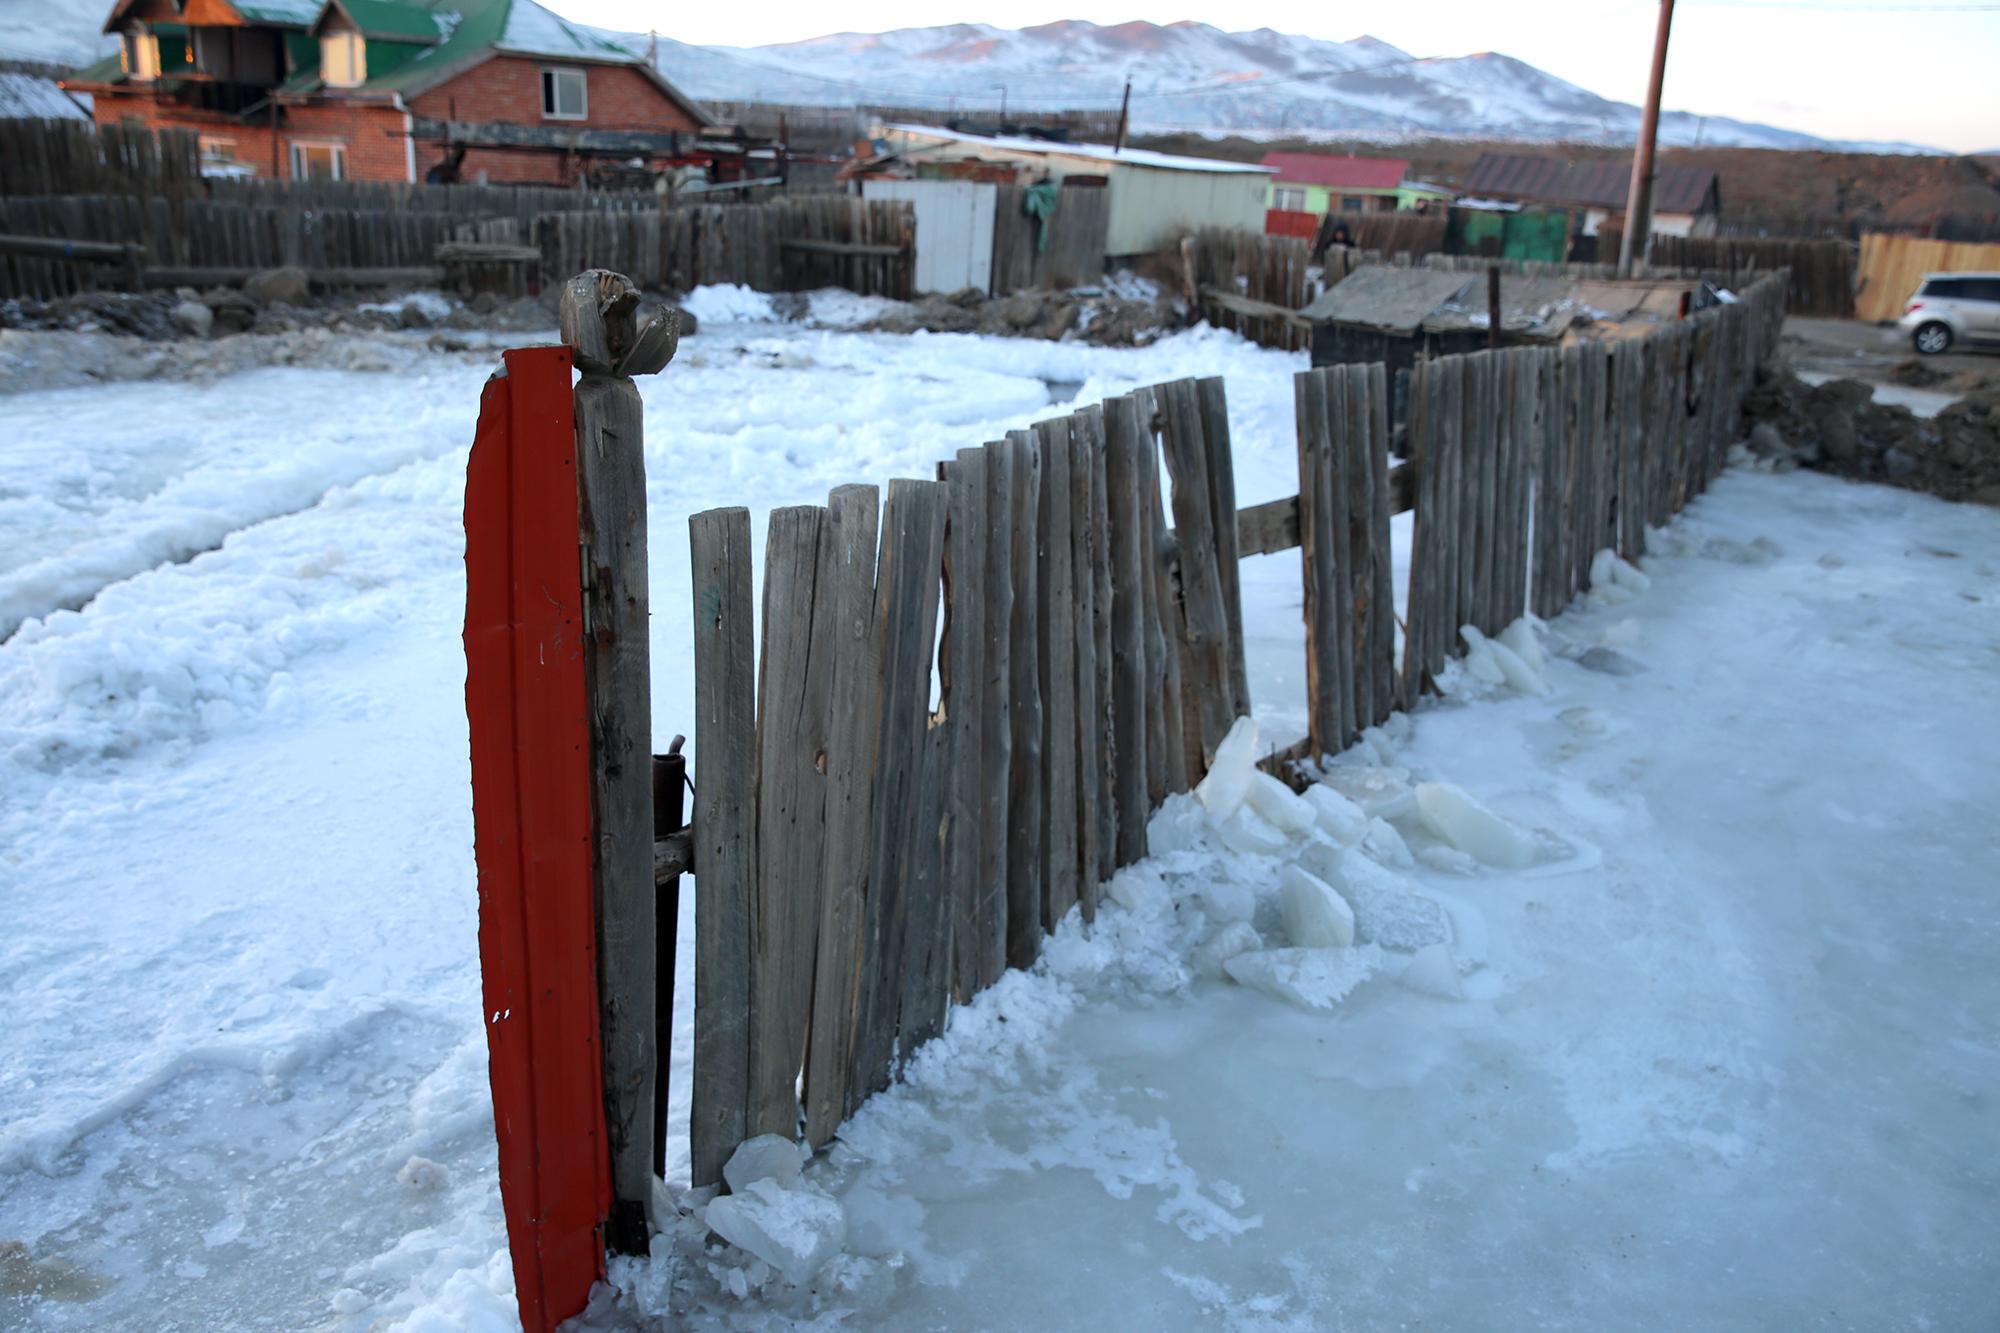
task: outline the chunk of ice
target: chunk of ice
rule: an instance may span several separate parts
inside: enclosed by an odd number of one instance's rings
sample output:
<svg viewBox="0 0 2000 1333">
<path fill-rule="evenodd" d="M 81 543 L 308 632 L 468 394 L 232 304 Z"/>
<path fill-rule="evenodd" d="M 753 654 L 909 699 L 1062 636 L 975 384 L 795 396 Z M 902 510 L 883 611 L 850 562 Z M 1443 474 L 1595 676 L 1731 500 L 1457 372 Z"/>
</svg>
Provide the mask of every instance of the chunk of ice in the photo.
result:
<svg viewBox="0 0 2000 1333">
<path fill-rule="evenodd" d="M 1537 846 L 1532 835 L 1489 810 L 1461 789 L 1447 783 L 1421 783 L 1416 788 L 1416 801 L 1426 824 L 1439 838 L 1488 865 L 1505 868 L 1523 868 L 1535 863 Z"/>
<path fill-rule="evenodd" d="M 1412 855 L 1406 843 L 1398 831 L 1383 818 L 1370 819 L 1368 831 L 1362 842 L 1362 850 L 1381 864 L 1406 868 L 1414 864 Z"/>
<path fill-rule="evenodd" d="M 1232 879 L 1216 877 L 1205 881 L 1197 891 L 1197 895 L 1208 917 L 1216 922 L 1247 921 L 1255 917 L 1256 893 L 1250 886 Z"/>
<path fill-rule="evenodd" d="M 1170 900 L 1170 895 L 1158 870 L 1150 864 L 1144 862 L 1119 868 L 1105 887 L 1110 898 L 1129 911 L 1143 915 L 1151 915 L 1164 908 Z"/>
<path fill-rule="evenodd" d="M 1539 672 L 1504 643 L 1485 637 L 1475 626 L 1465 625 L 1461 632 L 1470 648 L 1466 660 L 1468 668 L 1473 668 L 1475 661 L 1483 663 L 1473 671 L 1483 679 L 1492 679 L 1491 671 L 1498 671 L 1499 679 L 1492 683 L 1502 683 L 1522 693 L 1539 695 L 1547 693 L 1547 687 Z M 1486 663 L 1490 663 L 1491 672 L 1487 668 Z"/>
<path fill-rule="evenodd" d="M 1216 823 L 1216 833 L 1225 845 L 1238 852 L 1262 855 L 1278 855 L 1289 845 L 1286 836 L 1253 810 L 1245 806 L 1239 806 L 1231 816 Z"/>
<path fill-rule="evenodd" d="M 1230 921 L 1215 931 L 1195 949 L 1192 958 L 1193 970 L 1199 974 L 1209 976 L 1223 975 L 1227 961 L 1240 954 L 1262 948 L 1263 942 L 1259 934 L 1247 921 Z"/>
<path fill-rule="evenodd" d="M 1312 849 L 1301 861 L 1309 869 L 1324 876 L 1324 861 L 1336 857 L 1341 889 L 1355 915 L 1357 941 L 1405 952 L 1454 939 L 1451 919 L 1445 907 L 1433 898 L 1415 891 L 1411 881 L 1365 856 L 1341 855 L 1332 848 Z"/>
<path fill-rule="evenodd" d="M 800 1181 L 788 1190 L 769 1178 L 752 1182 L 745 1191 L 713 1200 L 706 1210 L 706 1224 L 718 1235 L 778 1270 L 792 1285 L 804 1285 L 845 1244 L 845 1217 L 841 1204 L 812 1185 Z"/>
<path fill-rule="evenodd" d="M 1225 820 L 1234 814 L 1246 798 L 1255 769 L 1258 729 L 1253 719 L 1246 715 L 1238 718 L 1217 748 L 1214 761 L 1194 792 L 1213 820 Z"/>
<path fill-rule="evenodd" d="M 1302 795 L 1303 801 L 1309 805 L 1320 828 L 1342 845 L 1350 846 L 1360 842 L 1367 832 L 1368 817 L 1361 807 L 1327 783 L 1321 782 L 1309 787 Z"/>
<path fill-rule="evenodd" d="M 1178 794 L 1169 797 L 1147 822 L 1148 847 L 1150 854 L 1161 855 L 1193 849 L 1202 838 L 1206 821 L 1200 805 L 1187 796 Z"/>
<path fill-rule="evenodd" d="M 1478 871 L 1480 864 L 1475 858 L 1454 847 L 1439 843 L 1427 843 L 1415 852 L 1417 858 L 1422 864 L 1444 873 L 1459 875 L 1471 875 Z"/>
<path fill-rule="evenodd" d="M 1335 887 L 1319 876 L 1292 863 L 1281 870 L 1280 908 L 1287 935 L 1294 945 L 1313 948 L 1346 947 L 1354 943 L 1355 923 L 1353 911 Z"/>
<path fill-rule="evenodd" d="M 1521 660 L 1538 673 L 1544 669 L 1546 657 L 1532 622 L 1524 615 L 1508 625 L 1498 637 L 1498 641 L 1514 652 Z"/>
<path fill-rule="evenodd" d="M 1253 770 L 1247 794 L 1247 804 L 1280 832 L 1295 836 L 1310 830 L 1315 824 L 1315 811 L 1284 783 L 1269 773 Z"/>
<path fill-rule="evenodd" d="M 731 1155 L 723 1169 L 724 1178 L 731 1193 L 741 1193 L 757 1180 L 771 1180 L 781 1187 L 788 1186 L 799 1176 L 803 1163 L 801 1152 L 794 1141 L 775 1134 L 762 1134 L 744 1141 Z"/>
<path fill-rule="evenodd" d="M 1311 1010 L 1330 1010 L 1380 966 L 1381 952 L 1369 945 L 1356 948 L 1292 948 L 1244 952 L 1225 961 L 1224 969 L 1238 983 Z"/>
<path fill-rule="evenodd" d="M 1407 780 L 1408 771 L 1399 767 L 1355 766 L 1333 766 L 1323 775 L 1321 782 L 1355 803 L 1368 818 L 1397 819 L 1413 809 L 1413 792 Z"/>
</svg>

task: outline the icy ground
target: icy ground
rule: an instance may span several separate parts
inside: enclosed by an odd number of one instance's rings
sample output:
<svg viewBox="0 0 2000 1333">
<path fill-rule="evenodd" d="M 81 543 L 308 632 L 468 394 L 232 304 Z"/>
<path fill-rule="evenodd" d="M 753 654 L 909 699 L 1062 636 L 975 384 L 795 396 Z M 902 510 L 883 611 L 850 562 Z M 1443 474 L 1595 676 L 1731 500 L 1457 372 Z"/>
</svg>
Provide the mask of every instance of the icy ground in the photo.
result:
<svg viewBox="0 0 2000 1333">
<path fill-rule="evenodd" d="M 1100 920 L 961 1014 L 906 1088 L 876 1100 L 806 1182 L 842 1199 L 847 1245 L 807 1289 L 790 1289 L 740 1252 L 662 1240 L 659 1263 L 623 1266 L 620 1311 L 674 1309 L 698 1327 L 1248 1327 L 1982 1328 L 2000 1296 L 2000 1184 L 1990 1148 L 2000 1077 L 1992 737 L 2000 732 L 2000 520 L 1990 511 L 1813 476 L 1731 473 L 1673 529 L 1646 591 L 1554 621 L 1545 645 L 1639 672 L 1609 675 L 1554 656 L 1544 696 L 1459 680 L 1376 757 L 1458 786 L 1540 839 L 1545 863 L 1523 872 L 1471 867 L 1399 815 L 1416 864 L 1382 869 L 1447 909 L 1455 967 L 1399 980 L 1407 956 L 1364 938 L 1344 1000 L 1312 1012 L 1212 975 L 1216 921 L 1249 912 L 1264 944 L 1281 945 L 1275 861 L 1198 845 L 1162 858 Z M 0 994 L 0 1325 L 30 1328 L 505 1328 L 512 1322 L 478 1012 L 460 644 L 462 467 L 483 368 L 445 357 L 419 373 L 255 372 L 215 386 L 128 386 L 0 398 L 0 579 L 25 568 L 10 514 L 31 514 L 49 599 L 0 650 Z M 817 501 L 831 483 L 928 474 L 932 459 L 1078 401 L 1186 373 L 1227 375 L 1244 504 L 1294 490 L 1290 374 L 1303 360 L 1197 332 L 1137 352 L 958 337 L 892 338 L 713 320 L 646 389 L 660 740 L 689 717 L 684 514 L 713 504 Z M 1265 556 L 1245 570 L 1254 690 L 1270 738 L 1302 732 L 1296 564 Z M 181 532 L 193 558 L 138 571 L 101 558 L 127 536 Z M 104 468 L 57 446 L 89 412 Z"/>
</svg>

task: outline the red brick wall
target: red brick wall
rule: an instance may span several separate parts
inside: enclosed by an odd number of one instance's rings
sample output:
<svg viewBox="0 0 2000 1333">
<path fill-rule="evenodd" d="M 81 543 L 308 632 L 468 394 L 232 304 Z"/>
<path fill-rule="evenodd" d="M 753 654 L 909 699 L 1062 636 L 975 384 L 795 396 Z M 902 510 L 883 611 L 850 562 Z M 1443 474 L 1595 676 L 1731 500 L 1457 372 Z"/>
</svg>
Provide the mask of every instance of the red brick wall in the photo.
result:
<svg viewBox="0 0 2000 1333">
<path fill-rule="evenodd" d="M 274 160 L 272 127 L 263 114 L 250 120 L 189 112 L 148 96 L 97 95 L 94 118 L 101 124 L 135 120 L 148 125 L 184 128 L 234 141 L 236 159 L 254 167 L 260 176 L 290 177 L 289 147 L 294 140 L 341 144 L 347 151 L 347 179 L 403 182 L 410 178 L 404 115 L 385 105 L 331 100 L 323 103 L 284 106 L 276 133 L 277 151 Z"/>
<path fill-rule="evenodd" d="M 654 131 L 691 131 L 700 127 L 639 70 L 624 66 L 584 65 L 500 55 L 410 101 L 415 115 L 429 119 L 468 122 L 507 122 L 530 126 Z M 461 179 L 472 181 L 483 170 L 490 181 L 574 185 L 582 167 L 575 159 L 556 152 L 474 149 L 467 154 Z M 553 119 L 542 116 L 541 70 L 545 65 L 585 70 L 587 121 Z M 418 179 L 443 156 L 441 146 L 427 143 L 418 145 Z"/>
</svg>

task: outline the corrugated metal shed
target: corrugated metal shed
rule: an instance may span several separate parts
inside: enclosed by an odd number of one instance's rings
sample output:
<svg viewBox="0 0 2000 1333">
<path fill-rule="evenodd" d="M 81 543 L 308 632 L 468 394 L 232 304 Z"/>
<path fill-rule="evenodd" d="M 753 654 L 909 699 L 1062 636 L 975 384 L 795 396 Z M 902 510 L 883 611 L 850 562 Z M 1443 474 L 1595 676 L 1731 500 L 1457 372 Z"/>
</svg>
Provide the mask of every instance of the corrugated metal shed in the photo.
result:
<svg viewBox="0 0 2000 1333">
<path fill-rule="evenodd" d="M 1016 162 L 1030 181 L 1044 172 L 1055 182 L 1072 175 L 1104 177 L 1109 194 L 1106 254 L 1124 256 L 1148 253 L 1177 242 L 1179 238 L 1203 226 L 1262 232 L 1270 170 L 1260 165 L 1181 156 L 1099 144 L 1059 143 L 1033 139 L 972 135 L 931 126 L 891 124 L 880 131 L 888 149 L 914 159 Z"/>
<path fill-rule="evenodd" d="M 1631 175 L 1630 165 L 1615 161 L 1576 162 L 1558 158 L 1483 152 L 1462 184 L 1463 193 L 1476 197 L 1521 200 L 1622 211 L 1626 205 Z M 1654 212 L 1693 214 L 1702 211 L 1713 188 L 1719 201 L 1718 175 L 1714 170 L 1664 164 L 1657 169 L 1653 201 Z"/>
</svg>

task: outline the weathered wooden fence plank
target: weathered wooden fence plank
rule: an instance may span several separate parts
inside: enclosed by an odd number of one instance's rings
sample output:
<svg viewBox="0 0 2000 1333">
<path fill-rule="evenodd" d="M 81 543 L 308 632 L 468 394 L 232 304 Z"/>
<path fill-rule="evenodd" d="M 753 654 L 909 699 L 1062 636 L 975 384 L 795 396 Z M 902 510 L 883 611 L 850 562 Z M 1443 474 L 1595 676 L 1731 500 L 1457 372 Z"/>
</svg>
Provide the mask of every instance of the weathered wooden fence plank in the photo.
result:
<svg viewBox="0 0 2000 1333">
<path fill-rule="evenodd" d="M 945 497 L 942 484 L 898 479 L 890 483 L 882 521 L 875 618 L 883 685 L 879 725 L 861 1011 L 848 1090 L 852 1106 L 889 1083 L 903 997 L 913 879 L 923 849 L 918 834 L 942 559 Z"/>
<path fill-rule="evenodd" d="M 874 767 L 881 703 L 881 665 L 875 625 L 878 492 L 875 486 L 849 485 L 830 494 L 826 522 L 831 538 L 831 564 L 823 569 L 821 598 L 832 608 L 831 673 L 827 701 L 826 837 L 806 1074 L 806 1125 L 808 1141 L 818 1148 L 831 1140 L 848 1109 L 847 1089 L 859 1003 L 873 824 Z"/>
<path fill-rule="evenodd" d="M 750 915 L 756 864 L 754 793 L 755 709 L 754 611 L 750 519 L 747 509 L 732 507 L 701 512 L 690 518 L 696 693 L 696 754 L 700 765 L 695 806 L 697 940 L 695 1041 L 690 1129 L 692 1181 L 698 1186 L 719 1182 L 724 1161 L 747 1136 L 750 991 Z"/>
<path fill-rule="evenodd" d="M 1187 779 L 1197 782 L 1234 719 L 1227 606 L 1218 562 L 1217 516 L 1213 513 L 1209 462 L 1194 382 L 1179 381 L 1156 388 L 1175 523 L 1179 585 L 1181 694 Z"/>
<path fill-rule="evenodd" d="M 1043 729 L 1039 632 L 1041 620 L 1040 569 L 1042 456 L 1028 432 L 1011 432 L 1007 443 L 1011 472 L 1007 514 L 1012 534 L 1011 561 L 1013 600 L 1010 612 L 1010 700 L 1012 712 L 1009 800 L 1007 962 L 1012 967 L 1027 968 L 1039 957 L 1043 913 L 1044 841 Z"/>
<path fill-rule="evenodd" d="M 1333 394 L 1327 383 L 1341 368 L 1300 372 L 1294 378 L 1299 474 L 1299 527 L 1306 634 L 1306 688 L 1309 740 L 1314 756 L 1337 753 L 1343 746 L 1343 720 L 1336 692 L 1340 685 L 1338 659 L 1333 646 L 1339 627 L 1338 606 L 1340 591 L 1331 533 L 1335 459 L 1327 414 Z"/>
<path fill-rule="evenodd" d="M 951 729 L 950 814 L 946 885 L 952 904 L 953 999 L 962 1004 L 980 989 L 980 901 L 984 885 L 981 834 L 982 785 L 986 771 L 983 753 L 989 631 L 986 621 L 987 478 L 985 450 L 969 448 L 958 450 L 955 461 L 946 465 L 949 502 L 945 564 L 945 633 L 940 659 L 945 713 Z"/>
<path fill-rule="evenodd" d="M 1147 853 L 1146 823 L 1150 812 L 1149 776 L 1157 766 L 1149 751 L 1148 705 L 1158 697 L 1149 676 L 1149 641 L 1156 628 L 1146 624 L 1149 540 L 1145 514 L 1142 452 L 1152 447 L 1136 400 L 1121 396 L 1105 402 L 1105 489 L 1110 569 L 1113 655 L 1111 701 L 1114 741 L 1113 787 L 1116 804 L 1116 862 L 1123 867 L 1144 858 Z"/>
<path fill-rule="evenodd" d="M 1392 511 L 1400 507 L 1392 503 L 1389 464 L 1390 426 L 1390 400 L 1386 366 L 1379 363 L 1368 366 L 1370 408 L 1367 461 L 1371 476 L 1371 504 L 1370 537 L 1374 583 L 1371 605 L 1372 618 L 1371 647 L 1374 699 L 1370 722 L 1378 724 L 1386 720 L 1395 709 L 1404 706 L 1401 681 L 1397 669 L 1397 623 L 1395 610 L 1391 523 Z"/>
<path fill-rule="evenodd" d="M 1010 812 L 1013 735 L 1012 621 L 1014 614 L 1013 552 L 1016 533 L 1009 516 L 1015 474 L 1010 445 L 999 442 L 985 445 L 985 544 L 981 553 L 985 619 L 984 699 L 981 719 L 980 892 L 978 906 L 978 984 L 981 989 L 997 981 L 1007 965 Z"/>
<path fill-rule="evenodd" d="M 1069 420 L 1064 418 L 1035 425 L 1044 478 L 1040 498 L 1039 622 L 1037 635 L 1043 718 L 1042 750 L 1046 799 L 1043 805 L 1043 930 L 1052 933 L 1077 900 L 1079 863 L 1079 755 L 1077 677 L 1077 590 L 1073 525 L 1073 477 Z"/>
<path fill-rule="evenodd" d="M 814 946 L 819 924 L 824 847 L 826 782 L 822 767 L 828 742 L 833 620 L 830 536 L 824 508 L 804 504 L 772 511 L 767 530 L 757 733 L 757 875 L 751 915 L 752 967 L 748 1133 L 793 1136 L 800 1115 L 796 1089 L 801 1071 L 812 992 Z M 820 585 L 824 561 L 828 587 Z"/>
</svg>

